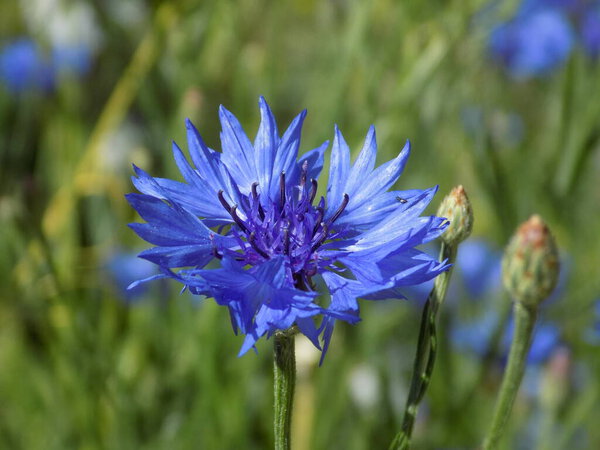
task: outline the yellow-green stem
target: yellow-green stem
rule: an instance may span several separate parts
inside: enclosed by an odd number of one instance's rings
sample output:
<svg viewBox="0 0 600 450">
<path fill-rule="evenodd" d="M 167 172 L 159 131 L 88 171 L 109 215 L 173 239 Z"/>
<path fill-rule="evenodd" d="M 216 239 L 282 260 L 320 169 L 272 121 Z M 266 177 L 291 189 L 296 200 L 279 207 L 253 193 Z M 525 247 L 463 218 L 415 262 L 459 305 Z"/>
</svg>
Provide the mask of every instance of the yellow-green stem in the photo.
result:
<svg viewBox="0 0 600 450">
<path fill-rule="evenodd" d="M 410 441 L 419 405 L 428 387 L 433 371 L 437 350 L 437 332 L 436 327 L 437 313 L 444 300 L 452 272 L 452 267 L 449 270 L 439 275 L 435 280 L 434 287 L 429 296 L 423 310 L 410 388 L 405 409 L 401 430 L 395 437 L 391 444 L 389 449 L 404 450 L 410 448 Z M 456 257 L 457 245 L 449 245 L 443 242 L 440 251 L 440 260 L 445 260 L 449 263 L 453 263 Z"/>
<path fill-rule="evenodd" d="M 291 446 L 290 432 L 291 426 L 296 373 L 295 350 L 294 334 L 286 332 L 276 332 L 274 339 L 274 444 L 275 450 L 289 450 Z"/>
<path fill-rule="evenodd" d="M 526 365 L 527 355 L 530 347 L 531 339 L 536 319 L 537 312 L 536 308 L 526 306 L 519 302 L 515 302 L 514 306 L 515 326 L 514 334 L 510 350 L 508 362 L 495 408 L 491 426 L 483 445 L 483 450 L 491 450 L 497 448 L 509 417 L 523 377 Z"/>
</svg>

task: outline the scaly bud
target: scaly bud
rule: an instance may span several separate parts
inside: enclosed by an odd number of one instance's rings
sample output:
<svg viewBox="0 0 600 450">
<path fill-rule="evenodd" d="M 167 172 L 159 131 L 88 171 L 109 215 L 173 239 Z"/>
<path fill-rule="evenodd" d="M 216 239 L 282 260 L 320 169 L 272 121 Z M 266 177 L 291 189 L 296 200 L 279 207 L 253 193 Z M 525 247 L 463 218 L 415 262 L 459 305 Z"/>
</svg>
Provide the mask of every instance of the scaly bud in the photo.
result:
<svg viewBox="0 0 600 450">
<path fill-rule="evenodd" d="M 473 214 L 471 204 L 462 185 L 459 185 L 451 190 L 451 191 L 443 200 L 437 212 L 437 216 L 444 217 L 450 222 L 448 227 L 442 235 L 441 238 L 446 244 L 455 246 L 462 242 L 471 234 L 473 223 Z"/>
<path fill-rule="evenodd" d="M 554 239 L 548 228 L 538 215 L 533 215 L 530 219 L 521 225 L 509 243 L 505 251 L 503 261 L 503 281 L 506 288 L 516 301 L 522 302 L 526 306 L 535 307 L 550 295 L 557 282 L 559 271 L 558 253 Z"/>
</svg>

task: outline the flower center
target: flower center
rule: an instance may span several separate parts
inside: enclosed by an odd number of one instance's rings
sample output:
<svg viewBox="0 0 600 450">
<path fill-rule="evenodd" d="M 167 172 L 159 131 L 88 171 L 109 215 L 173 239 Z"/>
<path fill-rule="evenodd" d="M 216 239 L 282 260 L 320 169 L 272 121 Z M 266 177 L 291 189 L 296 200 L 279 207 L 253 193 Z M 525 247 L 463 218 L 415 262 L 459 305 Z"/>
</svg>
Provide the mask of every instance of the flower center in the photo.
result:
<svg viewBox="0 0 600 450">
<path fill-rule="evenodd" d="M 274 256 L 283 255 L 288 259 L 291 276 L 310 279 L 319 269 L 319 259 L 318 250 L 324 245 L 325 241 L 339 238 L 339 232 L 332 230 L 332 226 L 344 211 L 349 201 L 349 196 L 344 194 L 342 203 L 330 218 L 325 221 L 325 200 L 322 196 L 317 205 L 313 205 L 319 185 L 314 178 L 307 184 L 307 163 L 302 166 L 298 185 L 294 186 L 291 193 L 286 187 L 286 173 L 282 172 L 279 178 L 279 198 L 276 202 L 271 200 L 260 202 L 259 182 L 252 183 L 251 193 L 247 196 L 248 206 L 240 218 L 237 205 L 230 205 L 225 198 L 222 190 L 218 192 L 219 201 L 230 215 L 235 225 L 232 229 L 232 233 L 238 241 L 241 251 L 235 252 L 235 257 L 250 265 L 256 265 Z M 216 251 L 215 256 L 219 257 Z"/>
</svg>

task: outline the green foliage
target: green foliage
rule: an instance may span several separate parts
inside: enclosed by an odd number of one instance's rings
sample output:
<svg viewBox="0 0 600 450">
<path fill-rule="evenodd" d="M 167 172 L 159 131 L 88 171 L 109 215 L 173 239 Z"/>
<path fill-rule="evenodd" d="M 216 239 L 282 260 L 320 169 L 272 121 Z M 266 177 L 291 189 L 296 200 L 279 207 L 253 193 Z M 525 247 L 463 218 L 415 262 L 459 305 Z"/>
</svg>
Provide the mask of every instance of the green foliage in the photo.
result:
<svg viewBox="0 0 600 450">
<path fill-rule="evenodd" d="M 598 344 L 589 343 L 583 331 L 593 325 L 592 303 L 600 294 L 598 279 L 600 214 L 597 182 L 600 130 L 600 68 L 577 51 L 566 66 L 543 80 L 513 82 L 485 56 L 486 29 L 473 21 L 484 2 L 356 1 L 266 0 L 139 1 L 139 15 L 128 25 L 107 5 L 119 2 L 89 1 L 104 35 L 90 73 L 81 79 L 64 76 L 53 93 L 18 96 L 0 93 L 0 443 L 11 449 L 266 448 L 272 447 L 272 341 L 259 343 L 258 354 L 235 358 L 242 340 L 232 335 L 226 311 L 210 301 L 180 294 L 175 283 L 153 285 L 132 305 L 108 276 L 107 261 L 116 249 L 138 250 L 139 241 L 125 224 L 136 219 L 122 196 L 133 189 L 129 180 L 132 162 L 157 176 L 177 177 L 170 151 L 171 138 L 185 147 L 183 118 L 190 117 L 212 148 L 219 148 L 218 104 L 223 103 L 251 130 L 258 124 L 257 96 L 265 95 L 281 124 L 305 107 L 308 111 L 302 150 L 310 150 L 331 136 L 336 122 L 357 152 L 369 124 L 376 124 L 381 162 L 392 158 L 410 137 L 414 150 L 400 186 L 427 187 L 438 183 L 442 193 L 461 183 L 468 190 L 475 217 L 473 234 L 504 246 L 517 225 L 535 212 L 544 216 L 571 271 L 564 293 L 543 312 L 558 324 L 564 345 L 571 349 L 573 372 L 568 395 L 550 409 L 539 398 L 517 398 L 507 436 L 508 448 L 597 448 L 600 444 L 598 399 L 600 394 Z M 300 358 L 293 440 L 302 448 L 355 449 L 386 448 L 399 427 L 410 378 L 420 312 L 409 301 L 361 302 L 363 321 L 355 327 L 337 326 L 325 364 L 319 369 L 310 353 L 304 363 Z M 414 448 L 475 448 L 488 426 L 499 382 L 498 369 L 489 358 L 482 361 L 456 351 L 444 337 L 459 318 L 453 309 L 441 310 L 437 366 L 413 435 Z M 0 28 L 4 37 L 28 33 L 18 2 L 0 2 Z M 368 405 L 356 400 L 349 386 L 360 367 L 367 367 L 377 380 L 377 393 Z M 523 439 L 536 416 L 547 425 L 543 436 L 530 442 Z M 510 122 L 516 114 L 523 123 L 522 137 L 516 137 Z M 509 303 L 497 300 L 499 312 Z"/>
</svg>

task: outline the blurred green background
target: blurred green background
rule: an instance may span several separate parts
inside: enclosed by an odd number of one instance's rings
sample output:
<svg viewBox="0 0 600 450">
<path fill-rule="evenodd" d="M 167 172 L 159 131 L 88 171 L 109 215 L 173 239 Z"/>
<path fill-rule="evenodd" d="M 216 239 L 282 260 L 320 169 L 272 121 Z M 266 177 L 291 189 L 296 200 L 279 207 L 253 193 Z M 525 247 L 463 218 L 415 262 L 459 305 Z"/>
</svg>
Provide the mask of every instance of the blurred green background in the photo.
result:
<svg viewBox="0 0 600 450">
<path fill-rule="evenodd" d="M 209 146 L 219 148 L 218 104 L 226 105 L 239 119 L 252 139 L 259 123 L 257 97 L 265 95 L 282 129 L 301 109 L 309 109 L 300 151 L 310 150 L 331 137 L 336 122 L 356 153 L 370 124 L 376 125 L 380 163 L 396 155 L 408 137 L 414 150 L 398 186 L 404 189 L 441 186 L 430 212 L 453 185 L 465 185 L 475 209 L 475 237 L 500 250 L 519 223 L 534 213 L 542 214 L 558 240 L 565 273 L 558 296 L 543 310 L 543 319 L 554 324 L 561 338 L 547 359 L 537 365 L 538 391 L 518 398 L 507 435 L 506 448 L 600 448 L 600 344 L 595 303 L 600 296 L 600 192 L 598 181 L 600 170 L 600 67 L 577 47 L 567 61 L 546 77 L 515 80 L 488 56 L 486 44 L 491 26 L 481 15 L 486 2 L 307 0 L 105 1 L 11 0 L 0 2 L 0 45 L 22 37 L 35 39 L 42 52 L 51 53 L 53 42 L 73 40 L 88 46 L 88 69 L 58 71 L 49 87 L 16 91 L 0 85 L 0 447 L 10 449 L 188 449 L 272 448 L 272 404 L 271 341 L 259 342 L 257 355 L 236 356 L 243 339 L 232 334 L 227 311 L 210 301 L 179 294 L 177 283 L 155 283 L 136 293 L 125 293 L 123 286 L 150 270 L 130 260 L 144 245 L 125 224 L 138 219 L 123 197 L 131 190 L 131 162 L 158 176 L 180 179 L 170 152 L 171 139 L 185 147 L 184 117 L 193 120 Z M 419 303 L 409 295 L 409 301 L 361 302 L 362 322 L 355 327 L 339 324 L 323 367 L 317 367 L 318 353 L 298 341 L 299 374 L 293 440 L 298 449 L 352 449 L 387 448 L 401 421 L 418 329 Z M 442 316 L 442 343 L 436 371 L 414 434 L 414 448 L 476 448 L 488 427 L 502 368 L 501 350 L 492 344 L 483 358 L 455 348 L 448 336 L 459 321 L 493 310 L 502 318 L 496 328 L 502 332 L 509 302 L 498 290 L 467 300 L 459 287 Z M 509 15 L 515 6 L 507 3 L 496 14 Z"/>
</svg>

